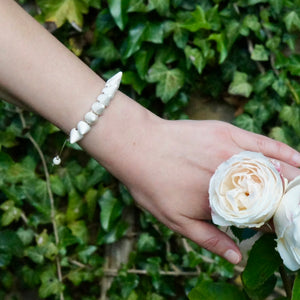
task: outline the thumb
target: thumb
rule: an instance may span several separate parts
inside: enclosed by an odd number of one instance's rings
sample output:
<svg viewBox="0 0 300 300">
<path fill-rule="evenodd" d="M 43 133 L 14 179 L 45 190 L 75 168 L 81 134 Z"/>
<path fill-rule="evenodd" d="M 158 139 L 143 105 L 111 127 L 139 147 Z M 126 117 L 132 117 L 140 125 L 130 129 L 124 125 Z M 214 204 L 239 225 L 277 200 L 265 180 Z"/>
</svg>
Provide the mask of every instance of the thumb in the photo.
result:
<svg viewBox="0 0 300 300">
<path fill-rule="evenodd" d="M 203 221 L 192 219 L 190 219 L 188 223 L 184 226 L 182 234 L 196 243 L 200 246 L 224 258 L 230 262 L 234 264 L 239 263 L 242 257 L 240 250 L 231 238 L 223 232 L 213 225 Z"/>
</svg>

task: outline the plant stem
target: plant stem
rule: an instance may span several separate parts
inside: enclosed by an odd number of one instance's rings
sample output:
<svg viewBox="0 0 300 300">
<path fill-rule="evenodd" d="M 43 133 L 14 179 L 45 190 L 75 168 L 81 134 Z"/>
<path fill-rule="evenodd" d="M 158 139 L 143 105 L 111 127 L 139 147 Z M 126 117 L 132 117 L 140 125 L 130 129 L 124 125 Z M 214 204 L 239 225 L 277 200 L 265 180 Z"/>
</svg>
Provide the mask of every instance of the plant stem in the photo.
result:
<svg viewBox="0 0 300 300">
<path fill-rule="evenodd" d="M 45 157 L 41 149 L 38 144 L 29 132 L 26 135 L 38 153 L 42 162 L 46 183 L 47 190 L 50 201 L 51 211 L 51 219 L 55 240 L 56 245 L 58 246 L 59 242 L 59 238 L 58 233 L 57 226 L 55 218 L 55 207 L 53 194 L 51 189 L 50 178 L 50 177 Z M 57 273 L 58 275 L 59 282 L 63 283 L 62 272 L 60 261 L 58 256 L 56 256 Z M 23 128 L 26 130 L 27 126 L 23 113 L 21 109 L 17 108 L 17 111 L 19 115 Z M 63 292 L 60 292 L 60 300 L 64 300 L 64 297 Z"/>
<path fill-rule="evenodd" d="M 292 296 L 292 287 L 290 279 L 283 265 L 282 264 L 279 268 L 279 270 L 283 283 L 286 293 L 286 295 L 290 300 Z"/>
</svg>

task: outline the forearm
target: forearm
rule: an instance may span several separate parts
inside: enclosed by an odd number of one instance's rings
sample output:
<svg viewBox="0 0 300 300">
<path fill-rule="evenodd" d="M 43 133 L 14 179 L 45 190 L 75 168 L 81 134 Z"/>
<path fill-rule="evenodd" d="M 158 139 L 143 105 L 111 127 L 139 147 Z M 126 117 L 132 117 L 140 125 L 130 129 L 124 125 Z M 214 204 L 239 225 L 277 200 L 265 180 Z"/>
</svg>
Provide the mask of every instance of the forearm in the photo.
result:
<svg viewBox="0 0 300 300">
<path fill-rule="evenodd" d="M 21 104 L 25 105 L 55 124 L 67 133 L 78 123 L 89 110 L 104 86 L 104 81 L 41 26 L 13 1 L 9 0 L 0 0 L 0 42 L 1 46 L 0 57 L 0 86 L 2 90 L 19 100 Z M 122 143 L 126 143 L 128 148 L 128 141 L 135 139 L 136 133 L 134 129 L 140 128 L 143 121 L 151 114 L 119 91 L 98 122 L 82 141 L 82 145 L 95 157 L 105 165 L 114 160 L 113 155 L 116 149 L 121 147 Z M 119 155 L 123 152 L 119 149 Z M 99 144 L 101 142 L 101 151 Z"/>
</svg>

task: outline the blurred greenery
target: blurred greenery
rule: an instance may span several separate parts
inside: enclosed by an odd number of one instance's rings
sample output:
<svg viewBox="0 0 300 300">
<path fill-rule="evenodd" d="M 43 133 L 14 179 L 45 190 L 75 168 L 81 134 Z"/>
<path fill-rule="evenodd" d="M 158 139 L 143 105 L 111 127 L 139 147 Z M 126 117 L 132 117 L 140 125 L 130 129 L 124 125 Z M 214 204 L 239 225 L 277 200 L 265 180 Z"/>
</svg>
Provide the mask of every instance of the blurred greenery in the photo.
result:
<svg viewBox="0 0 300 300">
<path fill-rule="evenodd" d="M 21 299 L 29 291 L 35 291 L 40 298 L 83 300 L 103 299 L 105 292 L 111 300 L 214 299 L 279 299 L 299 299 L 299 275 L 295 281 L 294 288 L 284 297 L 283 288 L 291 289 L 295 274 L 282 268 L 280 259 L 274 248 L 274 236 L 264 236 L 251 248 L 248 264 L 243 272 L 219 257 L 182 238 L 161 224 L 150 214 L 136 208 L 128 191 L 101 166 L 78 148 L 68 145 L 64 152 L 62 167 L 51 166 L 51 160 L 66 138 L 56 127 L 30 112 L 21 112 L 11 105 L 0 102 L 0 299 Z M 66 46 L 105 79 L 121 69 L 124 73 L 121 88 L 128 95 L 155 113 L 167 119 L 187 119 L 185 109 L 192 93 L 199 92 L 207 98 L 225 99 L 231 97 L 238 107 L 234 124 L 244 129 L 269 136 L 300 150 L 300 85 L 298 77 L 300 72 L 299 31 L 300 1 L 280 0 L 108 0 L 19 0 L 22 5 Z M 122 244 L 126 240 L 130 245 L 129 257 L 117 266 L 110 267 L 114 262 L 114 246 L 126 256 Z M 240 240 L 249 238 L 254 233 L 234 229 L 235 233 Z M 41 150 L 50 174 L 48 178 L 37 147 Z M 34 147 L 32 139 L 39 145 Z"/>
</svg>

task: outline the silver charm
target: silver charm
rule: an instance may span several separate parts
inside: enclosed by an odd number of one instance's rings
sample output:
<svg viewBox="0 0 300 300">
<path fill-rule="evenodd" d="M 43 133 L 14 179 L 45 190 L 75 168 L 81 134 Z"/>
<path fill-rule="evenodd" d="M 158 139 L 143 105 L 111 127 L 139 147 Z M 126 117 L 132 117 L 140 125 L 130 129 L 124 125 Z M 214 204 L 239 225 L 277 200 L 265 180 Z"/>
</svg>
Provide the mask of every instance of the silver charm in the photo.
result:
<svg viewBox="0 0 300 300">
<path fill-rule="evenodd" d="M 57 156 L 53 158 L 53 164 L 56 165 L 60 165 L 61 161 L 61 159 L 57 154 Z"/>
</svg>

